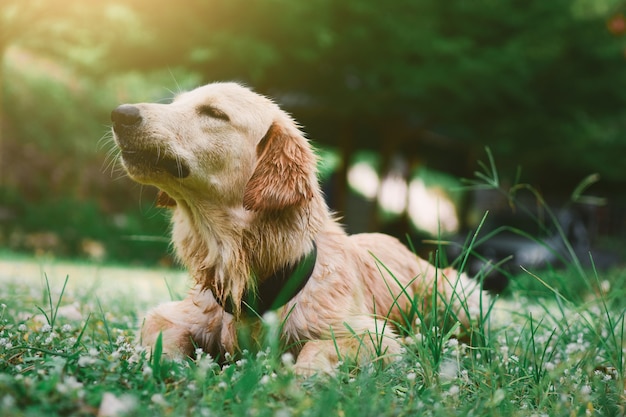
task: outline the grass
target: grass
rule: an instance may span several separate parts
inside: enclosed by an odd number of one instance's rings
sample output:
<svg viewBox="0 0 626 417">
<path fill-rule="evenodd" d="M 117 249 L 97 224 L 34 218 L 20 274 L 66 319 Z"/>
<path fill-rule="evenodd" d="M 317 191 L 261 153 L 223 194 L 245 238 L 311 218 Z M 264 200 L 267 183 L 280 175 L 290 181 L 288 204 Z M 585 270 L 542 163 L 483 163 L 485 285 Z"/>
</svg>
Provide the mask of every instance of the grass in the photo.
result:
<svg viewBox="0 0 626 417">
<path fill-rule="evenodd" d="M 4 256 L 0 260 L 0 415 L 5 416 L 258 416 L 457 416 L 623 416 L 626 412 L 626 322 L 626 270 L 620 269 L 604 273 L 584 270 L 574 257 L 565 270 L 523 271 L 513 279 L 508 294 L 481 308 L 481 317 L 473 324 L 471 345 L 455 337 L 455 325 L 449 308 L 424 315 L 417 311 L 408 313 L 402 326 L 405 350 L 399 359 L 386 367 L 375 364 L 358 368 L 347 362 L 340 365 L 336 375 L 301 378 L 293 373 L 294 357 L 269 336 L 261 345 L 219 362 L 199 351 L 193 359 L 174 361 L 164 359 L 159 342 L 151 352 L 136 346 L 134 337 L 144 310 L 160 301 L 179 298 L 186 283 L 177 272 L 141 270 L 30 262 L 23 258 L 13 261 Z M 483 185 L 500 188 L 495 164 L 489 153 L 489 162 L 477 176 Z M 264 320 L 266 335 L 277 334 L 280 324 L 271 313 Z M 442 329 L 432 317 L 440 313 L 449 324 Z M 475 241 L 471 242 L 457 263 L 462 267 Z"/>
<path fill-rule="evenodd" d="M 87 277 L 80 276 L 58 279 L 44 276 L 0 277 L 0 416 L 122 415 L 143 416 L 169 415 L 232 416 L 398 416 L 411 415 L 550 416 L 623 415 L 626 401 L 624 381 L 626 340 L 624 323 L 626 271 L 618 271 L 577 285 L 591 289 L 585 296 L 572 299 L 558 290 L 581 278 L 577 272 L 548 272 L 542 281 L 528 273 L 514 279 L 513 295 L 497 301 L 491 315 L 483 324 L 485 338 L 479 346 L 468 346 L 431 324 L 418 323 L 416 332 L 406 335 L 406 349 L 400 360 L 383 369 L 376 366 L 357 369 L 345 363 L 334 377 L 297 378 L 293 372 L 293 357 L 271 341 L 259 350 L 243 352 L 222 366 L 202 353 L 190 360 L 174 362 L 163 359 L 157 347 L 153 353 L 137 348 L 133 339 L 142 312 L 156 301 L 135 297 L 133 292 L 80 291 Z M 149 278 L 153 285 L 167 288 L 164 282 Z M 137 268 L 128 272 L 139 276 Z M 540 281 L 553 283 L 549 288 Z"/>
</svg>

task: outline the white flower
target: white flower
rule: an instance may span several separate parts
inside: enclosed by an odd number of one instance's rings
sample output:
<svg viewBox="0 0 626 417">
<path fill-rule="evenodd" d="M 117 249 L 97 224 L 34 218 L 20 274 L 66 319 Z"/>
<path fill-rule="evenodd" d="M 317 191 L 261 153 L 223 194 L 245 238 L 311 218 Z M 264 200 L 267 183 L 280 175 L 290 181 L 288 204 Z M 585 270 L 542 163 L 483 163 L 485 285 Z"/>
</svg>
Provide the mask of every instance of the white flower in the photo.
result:
<svg viewBox="0 0 626 417">
<path fill-rule="evenodd" d="M 611 287 L 611 283 L 607 280 L 603 280 L 600 284 L 600 289 L 603 294 L 608 294 L 610 291 Z"/>
<path fill-rule="evenodd" d="M 153 372 L 152 368 L 150 366 L 146 365 L 145 364 L 142 370 L 142 374 L 144 377 L 148 377 L 152 376 Z"/>
<path fill-rule="evenodd" d="M 201 348 L 196 348 L 195 351 L 195 355 L 196 361 L 198 361 L 202 358 L 204 354 L 204 350 Z"/>
<path fill-rule="evenodd" d="M 59 393 L 64 394 L 70 392 L 76 391 L 83 387 L 83 384 L 76 379 L 76 378 L 72 376 L 67 376 L 62 383 L 57 384 L 56 388 Z"/>
<path fill-rule="evenodd" d="M 292 353 L 288 352 L 285 352 L 281 357 L 281 361 L 283 364 L 283 365 L 288 367 L 293 365 L 294 363 L 294 357 Z"/>
<path fill-rule="evenodd" d="M 119 398 L 111 393 L 107 392 L 103 395 L 97 415 L 100 417 L 113 417 L 128 414 L 136 408 L 137 402 L 133 396 L 129 395 L 123 395 Z"/>
<path fill-rule="evenodd" d="M 448 395 L 454 396 L 460 393 L 460 389 L 458 385 L 453 385 L 449 388 L 448 393 Z"/>
<path fill-rule="evenodd" d="M 163 395 L 159 393 L 160 394 L 155 394 L 151 396 L 151 401 L 154 403 L 163 407 L 167 406 L 168 404 Z"/>
<path fill-rule="evenodd" d="M 455 338 L 451 338 L 446 341 L 446 347 L 450 349 L 454 349 L 458 347 L 459 345 L 459 343 L 457 339 Z"/>
<path fill-rule="evenodd" d="M 47 323 L 41 327 L 41 332 L 46 333 L 50 332 L 52 329 L 52 327 Z"/>
<path fill-rule="evenodd" d="M 267 384 L 270 380 L 270 376 L 268 375 L 263 375 L 259 382 L 259 383 L 263 385 Z"/>
<path fill-rule="evenodd" d="M 277 417 L 289 417 L 293 415 L 293 414 L 289 409 L 285 408 L 282 409 L 278 410 L 274 413 L 274 416 Z"/>
<path fill-rule="evenodd" d="M 87 367 L 92 365 L 96 363 L 96 359 L 94 357 L 90 356 L 80 356 L 78 360 L 78 366 L 81 367 Z"/>
<path fill-rule="evenodd" d="M 580 344 L 576 343 L 570 343 L 568 344 L 567 345 L 565 351 L 567 355 L 570 355 L 582 349 L 582 347 Z"/>
<path fill-rule="evenodd" d="M 416 379 L 417 375 L 415 372 L 411 372 L 406 375 L 407 380 L 412 381 L 414 381 Z"/>
<path fill-rule="evenodd" d="M 16 401 L 14 397 L 8 394 L 7 394 L 3 396 L 1 403 L 3 407 L 4 408 L 9 409 L 13 407 L 15 405 Z"/>
<path fill-rule="evenodd" d="M 263 316 L 263 320 L 266 325 L 272 327 L 277 326 L 279 323 L 279 319 L 277 313 L 274 311 L 267 311 Z"/>
<path fill-rule="evenodd" d="M 580 393 L 583 395 L 587 395 L 591 393 L 591 387 L 589 385 L 585 385 L 580 388 Z"/>
<path fill-rule="evenodd" d="M 459 370 L 457 363 L 451 360 L 446 360 L 441 363 L 440 369 L 440 376 L 443 380 L 447 381 L 451 381 L 456 378 Z"/>
<path fill-rule="evenodd" d="M 22 332 L 26 332 L 28 329 L 28 328 L 25 324 L 21 323 L 23 324 L 20 324 L 17 328 L 18 331 Z"/>
</svg>

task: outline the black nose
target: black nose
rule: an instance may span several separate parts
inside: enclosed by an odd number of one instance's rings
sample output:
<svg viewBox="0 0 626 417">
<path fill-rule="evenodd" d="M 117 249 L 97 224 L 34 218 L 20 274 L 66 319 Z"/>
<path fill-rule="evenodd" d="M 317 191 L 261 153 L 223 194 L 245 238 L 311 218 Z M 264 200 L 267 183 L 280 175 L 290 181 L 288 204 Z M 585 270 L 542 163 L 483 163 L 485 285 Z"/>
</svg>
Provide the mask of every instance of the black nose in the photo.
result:
<svg viewBox="0 0 626 417">
<path fill-rule="evenodd" d="M 125 127 L 129 127 L 133 125 L 138 124 L 142 119 L 140 111 L 137 107 L 132 105 L 125 104 L 119 106 L 111 112 L 111 119 L 114 124 L 114 128 Z"/>
</svg>

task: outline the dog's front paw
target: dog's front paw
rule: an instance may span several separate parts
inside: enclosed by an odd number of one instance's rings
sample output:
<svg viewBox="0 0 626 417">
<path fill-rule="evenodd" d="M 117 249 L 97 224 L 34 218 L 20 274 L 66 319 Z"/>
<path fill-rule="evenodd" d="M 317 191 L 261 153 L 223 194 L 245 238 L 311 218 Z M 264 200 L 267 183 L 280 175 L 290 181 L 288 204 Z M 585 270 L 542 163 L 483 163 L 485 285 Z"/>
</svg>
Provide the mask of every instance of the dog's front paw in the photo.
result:
<svg viewBox="0 0 626 417">
<path fill-rule="evenodd" d="M 167 314 L 170 310 L 175 311 L 179 302 L 172 302 L 164 304 L 149 312 L 144 321 L 140 331 L 139 340 L 140 344 L 154 351 L 160 335 L 160 350 L 164 356 L 172 359 L 181 357 L 190 356 L 193 352 L 194 347 L 190 331 L 187 325 L 175 322 L 170 319 L 171 315 Z"/>
<path fill-rule="evenodd" d="M 379 362 L 385 364 L 400 359 L 403 350 L 394 335 L 380 335 L 376 337 L 369 332 L 361 336 L 354 336 L 329 340 L 318 340 L 308 341 L 303 347 L 297 359 L 295 366 L 296 374 L 307 377 L 316 374 L 334 375 L 341 363 L 360 368 Z"/>
<path fill-rule="evenodd" d="M 316 374 L 321 375 L 335 375 L 339 362 L 339 356 L 336 348 L 331 345 L 333 341 L 324 341 L 318 340 L 316 341 L 310 341 L 306 343 L 297 358 L 294 368 L 296 375 L 304 377 L 309 377 Z"/>
</svg>

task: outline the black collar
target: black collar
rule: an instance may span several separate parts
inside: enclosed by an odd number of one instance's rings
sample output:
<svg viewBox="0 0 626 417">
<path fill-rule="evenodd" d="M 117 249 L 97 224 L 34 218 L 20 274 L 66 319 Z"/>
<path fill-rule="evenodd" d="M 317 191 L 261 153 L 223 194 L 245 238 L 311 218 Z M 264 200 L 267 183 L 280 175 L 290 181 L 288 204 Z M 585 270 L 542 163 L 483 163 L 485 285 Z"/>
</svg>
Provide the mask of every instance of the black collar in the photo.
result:
<svg viewBox="0 0 626 417">
<path fill-rule="evenodd" d="M 264 280 L 258 287 L 256 291 L 246 291 L 241 302 L 241 310 L 242 314 L 258 316 L 262 316 L 265 312 L 279 308 L 285 304 L 304 288 L 312 274 L 316 263 L 317 253 L 317 246 L 313 241 L 313 249 L 293 265 L 287 265 L 275 272 Z M 231 314 L 236 310 L 232 300 L 229 296 L 225 301 L 223 307 L 225 311 Z"/>
</svg>

